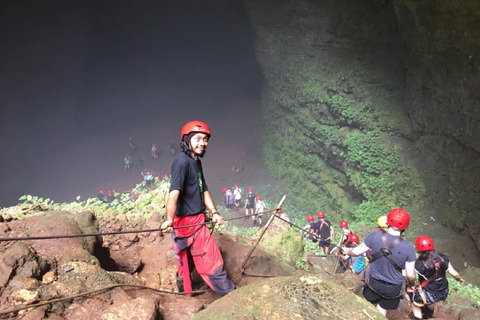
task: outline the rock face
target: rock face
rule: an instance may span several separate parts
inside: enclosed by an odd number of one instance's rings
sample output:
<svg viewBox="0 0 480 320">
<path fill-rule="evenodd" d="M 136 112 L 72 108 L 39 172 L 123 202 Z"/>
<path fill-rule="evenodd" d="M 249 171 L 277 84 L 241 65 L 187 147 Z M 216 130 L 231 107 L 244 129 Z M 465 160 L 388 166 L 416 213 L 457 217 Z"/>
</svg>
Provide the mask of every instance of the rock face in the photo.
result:
<svg viewBox="0 0 480 320">
<path fill-rule="evenodd" d="M 269 171 L 288 185 L 308 210 L 330 212 L 333 220 L 345 219 L 350 214 L 373 221 L 393 207 L 404 207 L 416 218 L 413 227 L 423 226 L 422 232 L 429 232 L 429 224 L 440 223 L 452 230 L 467 230 L 480 248 L 480 218 L 477 211 L 480 188 L 479 119 L 480 56 L 473 53 L 480 50 L 479 24 L 479 2 L 432 1 L 324 1 L 302 0 L 293 2 L 268 0 L 264 1 L 243 0 L 256 34 L 256 56 L 266 79 L 262 95 L 262 115 L 266 127 L 263 151 Z"/>
<path fill-rule="evenodd" d="M 275 319 L 279 320 L 286 319 L 363 319 L 382 318 L 383 316 L 377 311 L 375 307 L 361 298 L 346 290 L 343 286 L 339 286 L 315 276 L 282 277 L 259 281 L 236 290 L 212 304 L 206 309 L 195 315 L 192 319 L 198 320 L 215 319 Z"/>
</svg>

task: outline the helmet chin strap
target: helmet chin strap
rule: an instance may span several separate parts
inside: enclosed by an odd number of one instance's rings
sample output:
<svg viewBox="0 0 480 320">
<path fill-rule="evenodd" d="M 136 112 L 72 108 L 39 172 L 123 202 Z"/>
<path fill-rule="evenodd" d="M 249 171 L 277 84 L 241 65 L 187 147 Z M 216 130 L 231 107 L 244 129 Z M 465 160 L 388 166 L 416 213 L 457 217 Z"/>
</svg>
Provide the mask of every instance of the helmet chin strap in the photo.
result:
<svg viewBox="0 0 480 320">
<path fill-rule="evenodd" d="M 190 148 L 190 142 L 188 142 L 182 141 L 182 148 L 184 152 L 188 155 L 189 155 L 193 153 L 195 155 L 195 159 L 200 158 L 198 157 L 203 157 L 204 153 L 203 154 L 199 154 L 194 151 L 194 150 Z"/>
</svg>

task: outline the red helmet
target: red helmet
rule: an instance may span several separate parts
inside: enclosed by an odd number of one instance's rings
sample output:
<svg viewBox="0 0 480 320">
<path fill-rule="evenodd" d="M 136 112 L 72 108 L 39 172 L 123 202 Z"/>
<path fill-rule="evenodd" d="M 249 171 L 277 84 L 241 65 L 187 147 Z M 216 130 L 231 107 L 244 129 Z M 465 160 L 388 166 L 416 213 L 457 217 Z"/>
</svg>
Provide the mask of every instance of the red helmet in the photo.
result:
<svg viewBox="0 0 480 320">
<path fill-rule="evenodd" d="M 313 222 L 314 220 L 314 219 L 313 215 L 309 215 L 308 214 L 307 219 L 309 222 Z"/>
<path fill-rule="evenodd" d="M 128 154 L 125 154 L 125 156 L 128 156 Z"/>
<path fill-rule="evenodd" d="M 222 191 L 222 193 L 225 193 L 227 190 L 227 188 L 223 188 Z"/>
<path fill-rule="evenodd" d="M 156 146 L 156 144 L 154 143 L 152 143 L 152 146 Z"/>
<path fill-rule="evenodd" d="M 408 226 L 410 220 L 408 212 L 407 213 L 404 209 L 398 208 L 394 208 L 388 213 L 387 218 L 387 222 L 389 226 L 394 227 L 395 227 L 401 230 L 405 230 Z"/>
<path fill-rule="evenodd" d="M 322 212 L 320 211 L 317 213 L 319 219 L 320 218 L 324 218 L 325 216 L 326 215 Z"/>
<path fill-rule="evenodd" d="M 359 236 L 355 234 L 350 234 L 348 240 L 350 242 L 360 243 L 359 242 Z"/>
<path fill-rule="evenodd" d="M 281 207 L 278 212 L 279 213 L 283 213 L 283 209 Z"/>
<path fill-rule="evenodd" d="M 234 184 L 234 188 L 238 188 L 238 184 Z"/>
<path fill-rule="evenodd" d="M 103 190 L 101 189 L 100 188 L 99 193 L 103 193 Z"/>
<path fill-rule="evenodd" d="M 110 190 L 109 189 L 108 194 L 112 194 L 112 190 Z"/>
<path fill-rule="evenodd" d="M 430 237 L 426 236 L 419 236 L 416 240 L 415 244 L 417 249 L 421 252 L 426 251 L 434 250 L 434 245 L 433 241 Z"/>
<path fill-rule="evenodd" d="M 173 141 L 175 140 L 171 140 L 171 143 L 175 142 Z"/>
<path fill-rule="evenodd" d="M 143 171 L 146 172 L 147 170 L 148 169 L 144 168 Z"/>
<path fill-rule="evenodd" d="M 256 196 L 255 199 L 255 200 L 259 201 L 257 200 L 261 200 L 261 197 L 260 196 Z"/>
<path fill-rule="evenodd" d="M 249 189 L 246 191 L 251 192 L 253 191 L 252 188 L 247 188 Z"/>
<path fill-rule="evenodd" d="M 185 140 L 184 139 L 184 136 L 194 132 L 204 133 L 210 136 L 211 136 L 211 131 L 207 124 L 201 121 L 194 120 L 196 121 L 191 121 L 185 124 L 182 129 L 181 132 L 181 141 Z"/>
<path fill-rule="evenodd" d="M 348 228 L 348 222 L 344 220 L 340 222 L 340 227 L 343 228 Z"/>
</svg>

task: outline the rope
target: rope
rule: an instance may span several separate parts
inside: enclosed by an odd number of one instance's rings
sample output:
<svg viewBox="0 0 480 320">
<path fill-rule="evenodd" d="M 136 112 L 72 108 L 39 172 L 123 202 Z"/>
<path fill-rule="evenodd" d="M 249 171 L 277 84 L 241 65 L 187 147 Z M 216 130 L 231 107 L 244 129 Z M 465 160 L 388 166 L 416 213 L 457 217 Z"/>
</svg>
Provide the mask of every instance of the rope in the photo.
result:
<svg viewBox="0 0 480 320">
<path fill-rule="evenodd" d="M 184 295 L 191 294 L 203 293 L 209 290 L 201 290 L 189 292 L 173 292 L 164 290 L 156 289 L 149 287 L 140 285 L 124 284 L 116 284 L 114 285 L 108 286 L 86 292 L 82 293 L 61 298 L 52 299 L 47 301 L 39 302 L 33 302 L 32 304 L 26 305 L 20 307 L 5 311 L 1 311 L 0 315 L 5 315 L 11 313 L 15 313 L 22 310 L 39 307 L 45 305 L 51 304 L 57 302 L 68 300 L 89 295 L 101 292 L 102 291 L 109 290 L 118 287 L 132 287 L 140 289 L 146 289 L 166 294 Z"/>
<path fill-rule="evenodd" d="M 7 241 L 12 241 L 35 240 L 59 239 L 68 238 L 75 238 L 95 236 L 117 235 L 120 234 L 143 233 L 152 232 L 162 232 L 163 229 L 159 228 L 157 229 L 129 230 L 130 231 L 117 231 L 97 233 L 93 233 L 70 235 L 41 236 L 19 237 L 14 237 L 0 238 L 0 242 Z M 227 219 L 224 221 L 230 221 L 240 219 L 251 216 L 272 212 L 279 209 L 273 209 L 260 213 L 256 213 L 248 215 L 244 215 Z M 210 221 L 208 222 L 182 226 L 172 228 L 175 229 L 186 228 L 210 224 L 214 224 L 214 222 Z"/>
</svg>

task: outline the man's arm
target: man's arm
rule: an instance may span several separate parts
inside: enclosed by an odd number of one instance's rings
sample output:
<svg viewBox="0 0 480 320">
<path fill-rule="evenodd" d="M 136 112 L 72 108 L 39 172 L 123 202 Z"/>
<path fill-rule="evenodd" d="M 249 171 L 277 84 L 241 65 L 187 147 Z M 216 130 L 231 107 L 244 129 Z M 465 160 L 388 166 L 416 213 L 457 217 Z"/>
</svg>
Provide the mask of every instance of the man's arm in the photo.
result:
<svg viewBox="0 0 480 320">
<path fill-rule="evenodd" d="M 208 190 L 203 193 L 204 197 L 204 203 L 207 208 L 212 212 L 212 221 L 218 224 L 219 225 L 221 225 L 225 223 L 225 221 L 224 217 L 220 215 L 212 198 Z"/>
<path fill-rule="evenodd" d="M 406 262 L 405 264 L 405 268 L 406 276 L 408 283 L 409 286 L 414 286 L 415 284 L 416 275 L 415 272 L 415 261 L 411 261 L 413 262 Z"/>
<path fill-rule="evenodd" d="M 177 201 L 180 194 L 180 190 L 171 190 L 169 194 L 166 207 L 166 219 L 164 223 L 162 224 L 161 229 L 165 232 L 170 233 L 168 232 L 172 232 L 173 221 L 177 207 Z"/>
<path fill-rule="evenodd" d="M 353 256 L 357 256 L 361 255 L 366 252 L 370 249 L 366 244 L 362 242 L 361 244 L 354 248 L 350 248 L 342 247 L 343 252 L 348 255 Z"/>
</svg>

